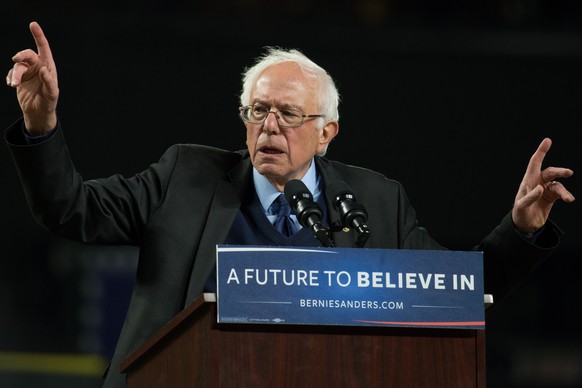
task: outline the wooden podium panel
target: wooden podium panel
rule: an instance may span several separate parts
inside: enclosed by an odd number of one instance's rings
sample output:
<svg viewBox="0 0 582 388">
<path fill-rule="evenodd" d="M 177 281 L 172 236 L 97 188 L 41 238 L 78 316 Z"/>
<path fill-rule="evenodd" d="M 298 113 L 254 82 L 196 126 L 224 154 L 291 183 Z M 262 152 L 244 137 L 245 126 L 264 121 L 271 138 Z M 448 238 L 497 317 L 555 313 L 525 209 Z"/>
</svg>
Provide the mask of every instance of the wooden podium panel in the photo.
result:
<svg viewBox="0 0 582 388">
<path fill-rule="evenodd" d="M 206 302 L 202 296 L 178 315 L 121 364 L 121 373 L 126 373 L 129 388 L 165 387 L 244 388 L 308 387 L 425 388 L 485 388 L 485 330 L 299 325 L 216 324 L 216 303 Z"/>
</svg>

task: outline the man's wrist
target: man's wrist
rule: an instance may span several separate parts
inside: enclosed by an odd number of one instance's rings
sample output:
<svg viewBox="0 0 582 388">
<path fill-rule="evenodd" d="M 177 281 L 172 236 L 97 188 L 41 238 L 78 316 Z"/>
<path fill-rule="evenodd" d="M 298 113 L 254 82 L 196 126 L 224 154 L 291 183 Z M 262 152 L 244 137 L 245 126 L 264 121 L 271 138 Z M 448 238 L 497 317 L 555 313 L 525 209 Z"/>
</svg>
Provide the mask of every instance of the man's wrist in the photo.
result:
<svg viewBox="0 0 582 388">
<path fill-rule="evenodd" d="M 39 137 L 43 137 L 50 134 L 56 129 L 58 121 L 56 113 L 54 113 L 49 115 L 46 119 L 40 120 L 35 120 L 31 117 L 24 116 L 24 127 L 25 133 L 34 138 Z"/>
<path fill-rule="evenodd" d="M 22 125 L 22 134 L 24 138 L 25 143 L 29 145 L 36 144 L 40 143 L 50 138 L 56 131 L 58 126 L 58 121 L 51 130 L 47 131 L 43 131 L 43 133 L 38 135 L 30 132 L 30 131 L 26 126 L 24 122 Z"/>
</svg>

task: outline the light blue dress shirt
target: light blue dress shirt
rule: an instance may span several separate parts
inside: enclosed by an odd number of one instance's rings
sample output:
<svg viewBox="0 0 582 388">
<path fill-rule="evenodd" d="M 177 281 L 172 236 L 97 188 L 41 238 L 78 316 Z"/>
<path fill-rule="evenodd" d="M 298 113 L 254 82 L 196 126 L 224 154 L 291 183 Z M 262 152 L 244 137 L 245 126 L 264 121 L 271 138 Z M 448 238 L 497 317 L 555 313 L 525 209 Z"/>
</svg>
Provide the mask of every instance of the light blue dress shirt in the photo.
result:
<svg viewBox="0 0 582 388">
<path fill-rule="evenodd" d="M 253 167 L 253 181 L 256 192 L 265 214 L 271 223 L 275 223 L 276 215 L 270 214 L 269 209 L 274 200 L 281 194 L 270 182 Z M 317 202 L 321 195 L 321 179 L 315 167 L 315 161 L 312 159 L 309 169 L 301 180 L 307 187 L 311 193 L 315 202 Z M 291 217 L 293 222 L 294 232 L 302 228 L 302 227 L 298 221 L 296 215 L 292 212 Z"/>
</svg>

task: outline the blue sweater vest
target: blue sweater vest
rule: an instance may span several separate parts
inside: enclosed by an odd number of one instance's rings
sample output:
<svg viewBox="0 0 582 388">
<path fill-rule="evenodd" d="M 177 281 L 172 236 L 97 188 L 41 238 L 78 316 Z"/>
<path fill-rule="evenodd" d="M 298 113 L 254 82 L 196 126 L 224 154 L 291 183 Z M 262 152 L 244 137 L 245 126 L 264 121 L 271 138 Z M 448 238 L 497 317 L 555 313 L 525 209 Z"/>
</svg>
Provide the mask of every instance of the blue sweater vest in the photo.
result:
<svg viewBox="0 0 582 388">
<path fill-rule="evenodd" d="M 228 245 L 256 245 L 279 246 L 301 246 L 322 247 L 321 243 L 315 237 L 310 228 L 302 228 L 291 236 L 288 237 L 278 232 L 266 216 L 254 188 L 243 202 L 240 209 L 237 214 L 224 243 Z M 216 272 L 215 269 L 207 281 L 205 292 L 216 292 Z M 328 226 L 327 219 L 327 209 L 324 201 L 320 199 L 317 203 L 322 207 L 324 225 Z"/>
</svg>

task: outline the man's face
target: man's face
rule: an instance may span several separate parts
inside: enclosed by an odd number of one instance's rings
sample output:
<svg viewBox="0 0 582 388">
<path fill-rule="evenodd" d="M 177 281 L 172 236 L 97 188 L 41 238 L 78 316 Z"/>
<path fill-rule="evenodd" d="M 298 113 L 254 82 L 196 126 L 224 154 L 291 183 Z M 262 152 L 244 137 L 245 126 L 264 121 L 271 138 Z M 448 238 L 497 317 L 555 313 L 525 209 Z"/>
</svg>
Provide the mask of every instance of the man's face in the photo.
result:
<svg viewBox="0 0 582 388">
<path fill-rule="evenodd" d="M 293 128 L 281 128 L 274 113 L 269 114 L 263 124 L 255 124 L 245 123 L 247 131 L 247 138 L 246 142 L 253 166 L 281 191 L 289 180 L 302 178 L 310 167 L 310 162 L 315 154 L 322 151 L 337 133 L 337 122 L 327 123 L 323 129 L 317 129 L 316 125 L 319 120 L 306 118 L 301 126 Z M 316 82 L 306 77 L 297 63 L 291 62 L 284 62 L 269 67 L 259 76 L 251 92 L 250 99 L 250 105 L 259 103 L 272 111 L 278 111 L 287 108 L 295 108 L 300 110 L 305 114 L 320 114 L 317 97 Z"/>
</svg>

